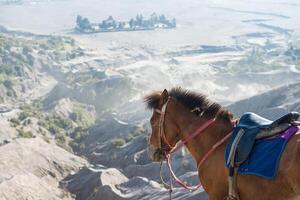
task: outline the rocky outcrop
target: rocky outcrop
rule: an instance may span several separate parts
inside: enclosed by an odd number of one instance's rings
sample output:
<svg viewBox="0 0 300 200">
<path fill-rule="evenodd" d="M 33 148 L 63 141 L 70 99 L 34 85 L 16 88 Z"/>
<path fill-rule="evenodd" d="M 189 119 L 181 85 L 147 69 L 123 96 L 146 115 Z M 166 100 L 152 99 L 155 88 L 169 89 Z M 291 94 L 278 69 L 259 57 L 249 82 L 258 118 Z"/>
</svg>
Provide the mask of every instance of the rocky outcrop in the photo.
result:
<svg viewBox="0 0 300 200">
<path fill-rule="evenodd" d="M 106 168 L 102 166 L 93 166 L 95 167 L 84 168 L 74 175 L 69 176 L 62 181 L 61 184 L 70 191 L 76 195 L 76 200 L 83 200 L 87 199 L 94 200 L 104 199 L 123 200 L 135 200 L 162 199 L 168 199 L 168 191 L 162 187 L 162 185 L 154 181 L 148 179 L 144 177 L 136 176 L 130 179 L 125 176 L 118 170 L 114 168 Z M 203 190 L 196 191 L 195 193 L 188 193 L 182 189 L 176 189 L 173 193 L 173 199 L 207 200 L 207 196 Z"/>
<path fill-rule="evenodd" d="M 118 193 L 118 189 L 114 186 L 125 182 L 129 179 L 123 175 L 120 171 L 114 168 L 106 168 L 103 166 L 97 166 L 95 167 L 86 167 L 80 170 L 77 174 L 66 177 L 61 183 L 61 185 L 76 195 L 76 199 L 81 200 L 90 199 L 102 190 L 105 191 L 107 187 L 111 188 L 111 193 Z M 110 199 L 103 196 L 97 199 Z"/>
<path fill-rule="evenodd" d="M 6 199 L 10 200 L 15 199 L 30 199 L 34 200 L 47 199 L 51 200 L 66 199 L 71 199 L 71 195 L 66 191 L 60 188 L 59 187 L 59 181 L 69 174 L 74 173 L 81 167 L 87 163 L 85 160 L 70 153 L 54 144 L 50 144 L 37 137 L 29 139 L 22 138 L 16 139 L 7 144 L 0 147 L 0 199 Z"/>
</svg>

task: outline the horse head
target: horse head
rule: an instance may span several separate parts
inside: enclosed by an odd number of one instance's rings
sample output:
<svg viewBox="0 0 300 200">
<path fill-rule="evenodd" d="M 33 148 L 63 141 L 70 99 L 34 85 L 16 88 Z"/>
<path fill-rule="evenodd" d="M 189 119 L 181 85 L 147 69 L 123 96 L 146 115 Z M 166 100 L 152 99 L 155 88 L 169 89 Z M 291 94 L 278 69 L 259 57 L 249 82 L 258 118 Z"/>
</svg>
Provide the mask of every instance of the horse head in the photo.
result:
<svg viewBox="0 0 300 200">
<path fill-rule="evenodd" d="M 148 150 L 150 158 L 154 161 L 162 161 L 164 158 L 164 154 L 170 152 L 175 146 L 179 139 L 178 135 L 180 130 L 176 123 L 175 117 L 172 114 L 172 110 L 174 109 L 175 99 L 170 96 L 169 95 L 166 89 L 162 92 L 155 92 L 145 97 L 145 101 L 149 108 L 153 109 L 152 118 L 151 116 L 150 122 L 152 130 L 149 140 L 148 146 Z"/>
</svg>

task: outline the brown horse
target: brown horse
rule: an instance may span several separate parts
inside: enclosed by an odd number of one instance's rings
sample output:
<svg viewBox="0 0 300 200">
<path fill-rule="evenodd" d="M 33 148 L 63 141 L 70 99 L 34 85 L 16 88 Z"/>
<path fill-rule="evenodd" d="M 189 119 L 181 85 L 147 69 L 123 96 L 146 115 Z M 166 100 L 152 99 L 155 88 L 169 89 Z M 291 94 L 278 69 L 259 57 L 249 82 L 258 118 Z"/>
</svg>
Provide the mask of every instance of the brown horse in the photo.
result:
<svg viewBox="0 0 300 200">
<path fill-rule="evenodd" d="M 153 109 L 153 113 L 151 120 L 152 133 L 149 140 L 149 154 L 152 160 L 161 162 L 164 158 L 163 151 L 170 152 L 177 142 L 184 140 L 196 126 L 198 126 L 215 117 L 215 122 L 205 129 L 202 134 L 194 138 L 185 144 L 187 148 L 196 161 L 202 158 L 209 149 L 233 129 L 232 124 L 233 115 L 218 104 L 210 101 L 203 95 L 195 93 L 179 88 L 173 88 L 169 93 L 166 89 L 162 92 L 155 92 L 145 97 L 148 108 Z M 237 179 L 239 196 L 241 200 L 300 200 L 300 131 L 290 139 L 281 158 L 280 165 L 274 180 L 268 180 L 252 175 L 238 175 Z M 226 144 L 221 144 L 198 170 L 199 178 L 205 190 L 208 194 L 210 200 L 223 200 L 228 194 L 228 170 L 225 165 L 224 154 Z M 163 137 L 161 138 L 159 126 L 162 113 L 156 111 L 162 110 L 167 101 L 168 102 L 164 112 L 163 131 Z"/>
</svg>

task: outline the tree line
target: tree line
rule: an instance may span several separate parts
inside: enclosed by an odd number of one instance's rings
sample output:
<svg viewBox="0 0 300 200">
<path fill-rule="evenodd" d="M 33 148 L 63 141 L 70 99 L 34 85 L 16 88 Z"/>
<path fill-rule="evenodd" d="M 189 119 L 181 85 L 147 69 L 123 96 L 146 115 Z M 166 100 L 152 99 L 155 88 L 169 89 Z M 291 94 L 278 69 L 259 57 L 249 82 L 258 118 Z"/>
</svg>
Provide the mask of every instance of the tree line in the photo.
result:
<svg viewBox="0 0 300 200">
<path fill-rule="evenodd" d="M 148 19 L 145 19 L 143 15 L 139 14 L 134 18 L 132 18 L 128 21 L 120 21 L 116 20 L 111 16 L 104 20 L 99 23 L 91 23 L 88 18 L 83 17 L 80 15 L 77 16 L 76 23 L 76 29 L 80 32 L 86 32 L 107 31 L 111 30 L 113 31 L 134 30 L 143 30 L 161 28 L 176 28 L 176 19 L 174 18 L 170 20 L 166 18 L 165 14 L 159 15 L 153 12 Z"/>
</svg>

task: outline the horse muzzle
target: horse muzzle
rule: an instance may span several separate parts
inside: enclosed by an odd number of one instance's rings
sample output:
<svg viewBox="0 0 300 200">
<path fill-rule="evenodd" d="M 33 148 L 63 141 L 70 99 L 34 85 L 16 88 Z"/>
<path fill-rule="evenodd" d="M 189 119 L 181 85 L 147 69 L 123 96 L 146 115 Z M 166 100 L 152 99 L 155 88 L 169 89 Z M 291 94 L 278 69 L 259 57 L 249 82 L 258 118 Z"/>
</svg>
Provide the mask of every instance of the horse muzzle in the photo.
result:
<svg viewBox="0 0 300 200">
<path fill-rule="evenodd" d="M 165 160 L 165 158 L 164 153 L 162 149 L 156 148 L 150 145 L 148 148 L 148 152 L 150 159 L 156 162 L 160 162 L 164 160 Z"/>
</svg>

